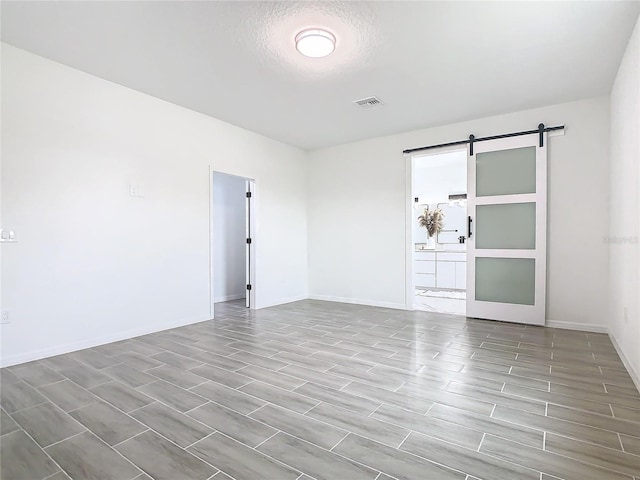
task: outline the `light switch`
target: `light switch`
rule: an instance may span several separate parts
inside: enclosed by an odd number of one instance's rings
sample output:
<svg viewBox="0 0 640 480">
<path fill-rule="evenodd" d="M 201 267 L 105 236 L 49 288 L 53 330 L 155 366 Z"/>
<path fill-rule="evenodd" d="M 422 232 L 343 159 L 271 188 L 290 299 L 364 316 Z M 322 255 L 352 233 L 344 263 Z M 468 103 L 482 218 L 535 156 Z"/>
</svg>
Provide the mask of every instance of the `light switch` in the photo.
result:
<svg viewBox="0 0 640 480">
<path fill-rule="evenodd" d="M 142 184 L 130 184 L 129 187 L 129 192 L 130 196 L 135 197 L 144 197 L 144 185 Z"/>
<path fill-rule="evenodd" d="M 5 242 L 12 242 L 16 241 L 16 237 L 15 232 L 14 230 L 10 230 L 0 229 L 0 241 Z"/>
</svg>

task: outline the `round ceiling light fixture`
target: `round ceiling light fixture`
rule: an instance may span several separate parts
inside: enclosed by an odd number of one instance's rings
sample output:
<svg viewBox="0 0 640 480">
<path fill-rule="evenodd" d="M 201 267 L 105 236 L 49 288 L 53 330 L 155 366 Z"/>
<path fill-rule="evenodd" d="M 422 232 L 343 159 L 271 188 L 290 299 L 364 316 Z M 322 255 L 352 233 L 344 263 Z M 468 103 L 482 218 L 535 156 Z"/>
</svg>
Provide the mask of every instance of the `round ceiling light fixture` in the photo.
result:
<svg viewBox="0 0 640 480">
<path fill-rule="evenodd" d="M 333 34 L 325 30 L 317 28 L 312 28 L 303 30 L 296 35 L 295 39 L 296 49 L 303 55 L 313 58 L 319 58 L 327 56 L 335 50 L 336 39 Z"/>
</svg>

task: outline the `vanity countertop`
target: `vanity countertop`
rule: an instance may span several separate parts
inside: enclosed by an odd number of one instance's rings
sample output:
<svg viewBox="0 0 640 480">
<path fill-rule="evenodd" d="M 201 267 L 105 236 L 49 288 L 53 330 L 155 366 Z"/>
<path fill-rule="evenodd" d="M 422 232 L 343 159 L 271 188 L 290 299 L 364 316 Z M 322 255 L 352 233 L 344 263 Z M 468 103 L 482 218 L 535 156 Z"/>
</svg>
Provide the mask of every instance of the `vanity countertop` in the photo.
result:
<svg viewBox="0 0 640 480">
<path fill-rule="evenodd" d="M 449 249 L 445 248 L 441 249 L 426 248 L 423 244 L 415 244 L 415 246 L 414 250 L 417 252 L 429 252 L 452 253 L 466 253 L 466 248 L 464 249 Z"/>
</svg>

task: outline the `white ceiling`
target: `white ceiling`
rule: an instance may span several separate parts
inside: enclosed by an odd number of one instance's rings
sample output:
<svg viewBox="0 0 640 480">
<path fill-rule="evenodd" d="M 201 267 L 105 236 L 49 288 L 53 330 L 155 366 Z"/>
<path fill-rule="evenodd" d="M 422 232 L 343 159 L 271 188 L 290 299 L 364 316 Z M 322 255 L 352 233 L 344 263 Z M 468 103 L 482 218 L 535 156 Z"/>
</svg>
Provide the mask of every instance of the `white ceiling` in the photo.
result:
<svg viewBox="0 0 640 480">
<path fill-rule="evenodd" d="M 561 2 L 153 2 L 55 2 L 1 2 L 2 41 L 84 71 L 304 149 L 312 149 L 382 135 L 563 102 L 608 93 L 640 9 L 640 2 L 589 1 Z M 338 37 L 335 53 L 323 59 L 308 59 L 295 51 L 292 38 L 302 29 L 313 26 L 326 27 Z M 362 111 L 351 101 L 376 94 L 385 104 L 381 107 Z"/>
</svg>

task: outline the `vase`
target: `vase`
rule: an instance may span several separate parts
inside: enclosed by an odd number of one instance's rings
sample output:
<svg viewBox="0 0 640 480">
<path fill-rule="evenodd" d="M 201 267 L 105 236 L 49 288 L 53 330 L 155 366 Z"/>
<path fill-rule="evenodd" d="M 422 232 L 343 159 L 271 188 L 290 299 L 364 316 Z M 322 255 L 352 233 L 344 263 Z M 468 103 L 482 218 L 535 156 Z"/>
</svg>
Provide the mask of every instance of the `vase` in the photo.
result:
<svg viewBox="0 0 640 480">
<path fill-rule="evenodd" d="M 427 234 L 426 238 L 425 249 L 427 249 L 431 250 L 435 249 L 436 244 L 435 239 L 434 237 L 430 236 Z"/>
</svg>

